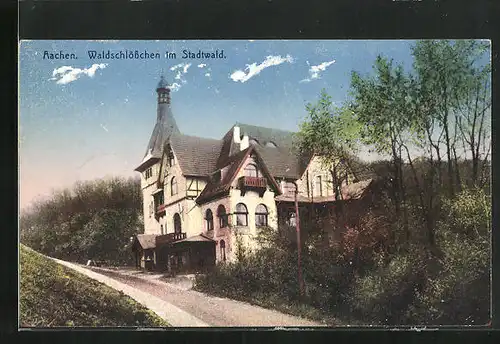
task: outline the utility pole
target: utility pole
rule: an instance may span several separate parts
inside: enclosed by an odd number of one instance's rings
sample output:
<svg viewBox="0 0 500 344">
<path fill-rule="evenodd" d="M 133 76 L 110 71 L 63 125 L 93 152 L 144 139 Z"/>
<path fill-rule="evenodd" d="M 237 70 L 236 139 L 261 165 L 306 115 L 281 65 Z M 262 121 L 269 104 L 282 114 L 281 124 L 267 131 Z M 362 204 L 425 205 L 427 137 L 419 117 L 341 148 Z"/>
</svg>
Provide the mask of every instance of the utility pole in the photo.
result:
<svg viewBox="0 0 500 344">
<path fill-rule="evenodd" d="M 302 276 L 301 257 L 301 249 L 300 228 L 299 208 L 298 205 L 298 188 L 296 185 L 295 192 L 295 208 L 296 228 L 297 238 L 298 260 L 298 274 L 299 288 L 300 296 L 303 297 L 304 293 L 304 284 Z"/>
</svg>

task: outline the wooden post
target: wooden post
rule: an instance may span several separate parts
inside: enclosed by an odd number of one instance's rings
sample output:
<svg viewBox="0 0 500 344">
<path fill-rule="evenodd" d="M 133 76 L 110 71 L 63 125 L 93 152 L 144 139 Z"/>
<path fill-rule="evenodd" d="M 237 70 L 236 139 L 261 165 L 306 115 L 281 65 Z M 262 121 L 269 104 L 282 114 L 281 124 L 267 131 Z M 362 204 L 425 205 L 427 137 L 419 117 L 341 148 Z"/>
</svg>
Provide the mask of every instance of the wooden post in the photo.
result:
<svg viewBox="0 0 500 344">
<path fill-rule="evenodd" d="M 299 208 L 298 205 L 298 188 L 296 188 L 295 193 L 295 201 L 296 223 L 297 242 L 298 256 L 298 273 L 299 289 L 301 298 L 304 294 L 304 285 L 302 277 L 301 258 L 301 249 L 300 228 Z"/>
</svg>

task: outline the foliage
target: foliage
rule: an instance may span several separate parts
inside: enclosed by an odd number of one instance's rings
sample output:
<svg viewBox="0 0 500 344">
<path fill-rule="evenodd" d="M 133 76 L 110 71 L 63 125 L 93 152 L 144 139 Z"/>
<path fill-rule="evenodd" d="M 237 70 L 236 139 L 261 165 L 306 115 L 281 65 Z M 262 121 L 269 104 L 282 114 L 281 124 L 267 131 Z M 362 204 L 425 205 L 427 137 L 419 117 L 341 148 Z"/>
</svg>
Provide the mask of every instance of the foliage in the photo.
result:
<svg viewBox="0 0 500 344">
<path fill-rule="evenodd" d="M 267 305 L 277 302 L 302 305 L 315 309 L 325 316 L 365 324 L 484 324 L 489 318 L 490 274 L 491 198 L 489 194 L 489 151 L 490 129 L 487 124 L 491 106 L 489 61 L 485 61 L 485 54 L 490 48 L 486 42 L 475 40 L 447 41 L 426 40 L 417 42 L 412 48 L 413 66 L 408 71 L 388 57 L 378 56 L 374 63 L 371 76 L 352 72 L 350 99 L 342 106 L 334 107 L 330 96 L 324 90 L 316 103 L 306 105 L 307 117 L 296 136 L 298 150 L 318 154 L 332 174 L 334 189 L 343 184 L 341 160 L 351 160 L 363 144 L 390 158 L 371 164 L 371 170 L 379 176 L 380 186 L 374 194 L 376 201 L 362 209 L 356 208 L 356 221 L 350 222 L 349 205 L 335 208 L 337 213 L 328 222 L 301 221 L 302 262 L 306 296 L 299 297 L 296 240 L 289 227 L 280 228 L 277 233 L 268 232 L 259 250 L 238 261 L 217 269 L 214 273 L 198 278 L 198 288 L 242 299 L 268 300 Z"/>
<path fill-rule="evenodd" d="M 44 254 L 63 259 L 84 263 L 87 259 L 106 260 L 113 264 L 123 264 L 132 263 L 132 257 L 130 249 L 130 237 L 138 233 L 142 225 L 142 199 L 139 179 L 127 179 L 113 178 L 77 183 L 72 190 L 67 189 L 54 192 L 51 198 L 44 201 L 40 201 L 31 208 L 23 212 L 20 219 L 20 228 L 21 242 Z"/>
<path fill-rule="evenodd" d="M 124 294 L 102 284 L 70 269 L 60 265 L 21 244 L 20 249 L 20 323 L 22 327 L 91 326 L 137 326 L 144 327 L 169 326 L 166 322 L 153 313 Z"/>
</svg>

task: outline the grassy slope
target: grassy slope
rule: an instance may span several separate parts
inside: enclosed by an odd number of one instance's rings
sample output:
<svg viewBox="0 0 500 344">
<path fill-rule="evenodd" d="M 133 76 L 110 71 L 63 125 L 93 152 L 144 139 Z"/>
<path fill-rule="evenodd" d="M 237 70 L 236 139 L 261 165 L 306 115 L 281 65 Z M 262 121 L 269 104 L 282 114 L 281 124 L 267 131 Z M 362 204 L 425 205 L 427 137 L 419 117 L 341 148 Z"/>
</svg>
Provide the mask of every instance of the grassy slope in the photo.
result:
<svg viewBox="0 0 500 344">
<path fill-rule="evenodd" d="M 126 295 L 90 278 L 58 264 L 44 256 L 22 245 L 20 251 L 20 319 L 21 327 L 74 326 L 138 326 L 145 327 L 170 326 L 155 314 Z"/>
</svg>

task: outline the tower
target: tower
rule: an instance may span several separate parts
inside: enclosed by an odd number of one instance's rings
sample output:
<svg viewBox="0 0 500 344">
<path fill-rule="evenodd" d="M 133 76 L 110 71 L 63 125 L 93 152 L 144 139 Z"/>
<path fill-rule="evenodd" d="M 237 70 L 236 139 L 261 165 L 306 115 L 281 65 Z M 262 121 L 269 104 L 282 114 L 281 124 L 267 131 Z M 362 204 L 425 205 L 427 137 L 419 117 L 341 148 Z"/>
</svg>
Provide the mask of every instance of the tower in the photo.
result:
<svg viewBox="0 0 500 344">
<path fill-rule="evenodd" d="M 148 162 L 148 160 L 153 159 L 158 160 L 162 154 L 164 145 L 169 139 L 172 134 L 176 133 L 180 133 L 173 115 L 171 107 L 170 87 L 164 76 L 162 74 L 156 88 L 157 98 L 157 119 L 153 130 L 144 156 L 144 160 L 136 170 L 139 171 L 143 170 L 146 166 L 151 164 L 154 161 Z"/>
</svg>

